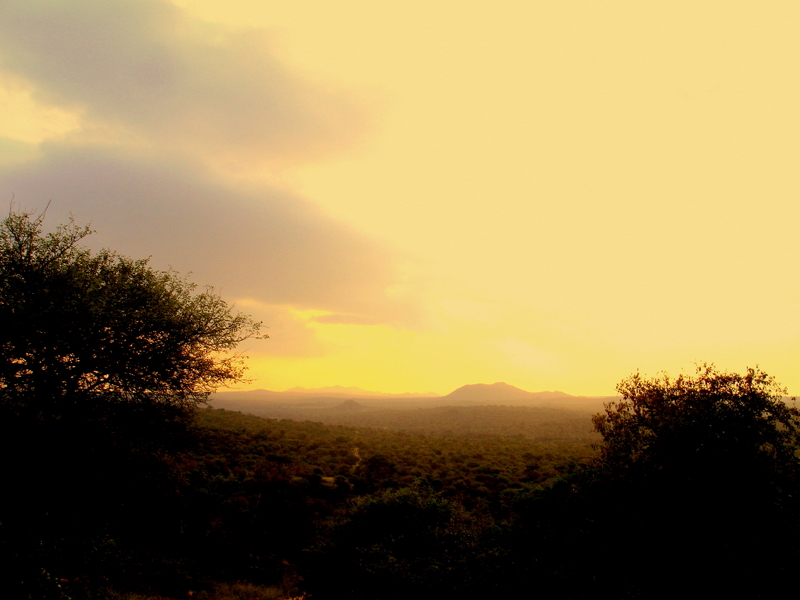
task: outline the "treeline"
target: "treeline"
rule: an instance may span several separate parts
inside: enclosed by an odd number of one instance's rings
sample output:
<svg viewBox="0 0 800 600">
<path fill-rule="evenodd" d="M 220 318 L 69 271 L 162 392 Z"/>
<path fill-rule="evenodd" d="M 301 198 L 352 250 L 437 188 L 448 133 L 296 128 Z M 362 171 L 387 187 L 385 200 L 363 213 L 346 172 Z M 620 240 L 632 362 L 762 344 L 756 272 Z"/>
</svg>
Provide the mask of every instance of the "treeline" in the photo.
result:
<svg viewBox="0 0 800 600">
<path fill-rule="evenodd" d="M 515 437 L 446 437 L 265 418 L 210 407 L 199 411 L 185 429 L 178 428 L 167 453 L 142 452 L 138 459 L 128 440 L 101 435 L 103 424 L 73 430 L 49 427 L 49 432 L 31 430 L 4 438 L 28 456 L 10 480 L 29 486 L 4 505 L 2 526 L 4 561 L 22 581 L 20 598 L 102 598 L 119 591 L 179 598 L 211 588 L 216 582 L 244 581 L 280 587 L 288 594 L 312 593 L 315 598 L 400 598 L 407 594 L 461 593 L 462 597 L 479 597 L 478 590 L 495 590 L 510 584 L 507 572 L 511 558 L 508 538 L 519 507 L 596 455 L 589 442 L 555 441 L 541 442 Z"/>
<path fill-rule="evenodd" d="M 567 464 L 583 462 L 597 454 L 589 440 L 557 440 L 539 441 L 515 437 L 482 436 L 433 436 L 410 432 L 326 425 L 321 423 L 266 419 L 222 409 L 206 409 L 198 412 L 197 425 L 205 432 L 224 432 L 241 437 L 240 451 L 248 455 L 256 452 L 285 462 L 287 456 L 307 475 L 315 474 L 325 481 L 343 477 L 359 492 L 400 485 L 408 485 L 421 478 L 429 480 L 432 485 L 451 494 L 479 495 L 479 474 L 491 473 L 495 478 L 485 478 L 494 491 L 527 483 L 539 483 L 560 473 Z"/>
<path fill-rule="evenodd" d="M 210 512 L 194 516 L 195 522 L 214 525 L 190 545 L 204 558 L 202 571 L 215 577 L 275 583 L 276 578 L 297 582 L 299 588 L 320 598 L 402 597 L 407 593 L 455 592 L 477 594 L 476 577 L 482 580 L 481 588 L 499 586 L 498 573 L 487 571 L 489 555 L 499 568 L 499 557 L 507 555 L 502 532 L 507 530 L 518 506 L 597 454 L 589 443 L 564 441 L 538 442 L 519 438 L 485 437 L 441 437 L 402 432 L 267 419 L 224 410 L 207 409 L 199 412 L 196 429 L 200 444 L 184 458 L 188 494 L 187 508 L 203 506 Z"/>
<path fill-rule="evenodd" d="M 285 596 L 306 594 L 321 599 L 481 598 L 521 594 L 550 598 L 667 598 L 690 586 L 701 594 L 747 592 L 748 597 L 772 597 L 793 575 L 798 553 L 792 541 L 798 532 L 797 455 L 775 454 L 784 447 L 798 449 L 786 426 L 762 430 L 752 457 L 739 447 L 759 422 L 753 416 L 719 427 L 719 407 L 695 419 L 687 409 L 673 406 L 672 423 L 662 415 L 657 419 L 666 432 L 659 444 L 638 446 L 641 432 L 623 403 L 595 421 L 605 436 L 599 452 L 587 441 L 539 441 L 513 436 L 442 436 L 271 419 L 219 409 L 202 409 L 182 426 L 172 425 L 170 448 L 137 450 L 129 445 L 132 433 L 109 435 L 107 420 L 39 425 L 27 431 L 7 431 L 2 441 L 29 455 L 6 475 L 14 493 L 4 496 L 1 526 L 3 562 L 20 582 L 10 597 L 67 600 L 124 598 L 127 592 L 179 599 L 208 590 L 220 582 L 247 582 L 281 588 Z M 684 458 L 681 454 L 693 430 L 702 444 Z M 140 442 L 154 423 L 138 422 Z M 126 424 L 113 418 L 118 434 Z"/>
<path fill-rule="evenodd" d="M 220 469 L 220 456 L 228 456 L 231 464 L 217 473 L 202 465 L 194 490 L 222 477 L 233 487 L 218 500 L 238 506 L 233 523 L 261 517 L 265 527 L 250 540 L 255 545 L 274 539 L 275 545 L 243 555 L 247 539 L 236 539 L 232 525 L 227 538 L 240 553 L 236 564 L 264 565 L 278 561 L 284 568 L 273 571 L 316 598 L 478 598 L 525 595 L 552 598 L 662 598 L 722 595 L 773 598 L 792 583 L 800 554 L 793 541 L 800 532 L 800 411 L 784 402 L 783 391 L 768 375 L 753 369 L 742 375 L 724 373 L 702 364 L 696 377 L 646 379 L 637 375 L 619 384 L 622 398 L 593 419 L 602 440 L 595 453 L 588 441 L 541 442 L 521 437 L 428 435 L 262 419 L 223 411 L 201 412 L 200 430 L 224 442 L 230 451 L 216 451 L 203 455 Z M 249 573 L 219 573 L 219 577 L 256 577 L 257 566 Z M 266 496 L 284 499 L 283 504 L 260 508 Z M 229 494 L 244 481 L 252 482 L 247 493 Z M 258 476 L 259 464 L 279 469 Z M 282 514 L 282 534 L 274 529 L 277 514 Z M 202 522 L 226 523 L 207 514 Z"/>
</svg>

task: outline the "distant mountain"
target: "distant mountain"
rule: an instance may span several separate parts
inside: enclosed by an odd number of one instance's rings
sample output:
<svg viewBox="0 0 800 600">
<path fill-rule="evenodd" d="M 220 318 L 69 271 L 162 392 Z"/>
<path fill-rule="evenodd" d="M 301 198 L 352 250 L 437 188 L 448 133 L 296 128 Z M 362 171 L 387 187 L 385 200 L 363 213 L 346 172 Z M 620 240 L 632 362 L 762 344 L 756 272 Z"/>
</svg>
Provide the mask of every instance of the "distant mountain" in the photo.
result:
<svg viewBox="0 0 800 600">
<path fill-rule="evenodd" d="M 529 392 L 502 382 L 491 384 L 473 384 L 463 386 L 440 399 L 444 401 L 451 401 L 458 404 L 524 404 L 539 403 L 557 400 L 564 400 L 575 397 L 560 391 Z"/>
<path fill-rule="evenodd" d="M 366 408 L 363 405 L 354 400 L 350 399 L 332 408 L 335 410 L 345 411 L 362 410 Z"/>
<path fill-rule="evenodd" d="M 479 384 L 465 385 L 444 396 L 418 393 L 392 394 L 373 392 L 354 387 L 335 386 L 315 389 L 297 388 L 281 392 L 265 390 L 231 391 L 214 393 L 210 399 L 211 405 L 218 408 L 225 408 L 280 418 L 295 418 L 293 411 L 301 408 L 306 414 L 305 418 L 312 418 L 312 413 L 317 410 L 343 407 L 343 401 L 356 399 L 363 409 L 374 410 L 396 409 L 403 410 L 449 406 L 484 406 L 488 405 L 529 406 L 577 410 L 590 410 L 594 412 L 602 410 L 604 402 L 615 399 L 611 397 L 585 397 L 573 396 L 560 391 L 529 392 L 501 382 L 491 384 Z"/>
</svg>

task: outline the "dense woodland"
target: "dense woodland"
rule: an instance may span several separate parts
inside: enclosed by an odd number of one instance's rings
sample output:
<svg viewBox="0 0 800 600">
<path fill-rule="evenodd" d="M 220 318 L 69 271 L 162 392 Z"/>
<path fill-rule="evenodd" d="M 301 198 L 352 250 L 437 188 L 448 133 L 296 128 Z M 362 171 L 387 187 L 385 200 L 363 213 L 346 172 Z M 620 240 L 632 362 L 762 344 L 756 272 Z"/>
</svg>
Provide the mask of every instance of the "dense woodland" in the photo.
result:
<svg viewBox="0 0 800 600">
<path fill-rule="evenodd" d="M 31 506 L 29 493 L 20 493 L 12 522 L 4 521 L 5 561 L 26 577 L 26 598 L 135 598 L 122 592 L 178 598 L 210 592 L 222 582 L 250 582 L 267 597 L 360 598 L 454 597 L 483 598 L 529 589 L 544 597 L 668 597 L 681 586 L 748 589 L 756 597 L 769 597 L 792 574 L 797 553 L 790 542 L 797 529 L 795 501 L 774 481 L 758 481 L 747 466 L 735 465 L 736 473 L 703 472 L 704 481 L 693 481 L 694 472 L 666 485 L 648 480 L 652 473 L 605 472 L 591 438 L 541 441 L 520 436 L 476 435 L 473 428 L 436 435 L 265 418 L 219 409 L 200 409 L 166 455 L 128 456 L 131 449 L 84 430 L 79 439 L 40 439 L 24 449 L 40 461 L 40 471 L 14 474 L 28 479 L 43 500 Z M 46 521 L 37 524 L 35 512 L 47 506 Z M 479 407 L 478 413 L 504 412 L 503 407 Z"/>
<path fill-rule="evenodd" d="M 212 401 L 211 405 L 272 418 L 300 421 L 314 421 L 333 425 L 394 430 L 440 436 L 478 437 L 483 436 L 520 437 L 542 441 L 600 441 L 600 437 L 594 430 L 590 417 L 603 408 L 599 401 L 595 410 L 558 408 L 535 406 L 511 406 L 491 404 L 472 406 L 446 406 L 446 398 L 440 401 L 443 405 L 426 408 L 368 406 L 364 400 L 352 399 L 331 406 L 310 408 L 288 404 L 273 405 L 268 403 L 244 405 L 226 400 Z"/>
<path fill-rule="evenodd" d="M 279 587 L 289 593 L 308 592 L 319 598 L 400 597 L 411 589 L 475 592 L 478 587 L 497 588 L 502 560 L 509 560 L 507 543 L 502 541 L 520 503 L 529 502 L 552 483 L 595 456 L 588 433 L 583 440 L 536 441 L 518 436 L 474 435 L 474 428 L 444 436 L 263 418 L 221 409 L 201 409 L 164 464 L 152 456 L 135 462 L 105 448 L 97 455 L 97 446 L 112 443 L 108 439 L 79 445 L 62 440 L 39 459 L 52 463 L 45 481 L 36 482 L 41 493 L 61 504 L 61 515 L 48 515 L 49 524 L 36 532 L 36 543 L 11 548 L 14 561 L 53 561 L 45 573 L 30 572 L 46 598 L 60 588 L 68 598 L 101 575 L 104 582 L 124 590 L 181 597 L 189 590 L 206 590 L 219 581 L 247 581 Z M 81 540 L 88 522 L 98 531 Z M 81 536 L 69 528 L 80 522 Z M 30 541 L 28 528 L 18 533 Z"/>
<path fill-rule="evenodd" d="M 619 397 L 597 414 L 503 406 L 443 407 L 400 412 L 349 414 L 350 425 L 258 416 L 201 406 L 221 383 L 241 379 L 241 361 L 231 352 L 242 339 L 258 334 L 258 324 L 236 314 L 210 290 L 199 292 L 181 277 L 105 251 L 95 255 L 77 244 L 89 231 L 71 224 L 42 235 L 42 217 L 13 213 L 0 228 L 0 452 L 4 488 L 0 500 L 0 594 L 13 599 L 94 600 L 296 598 L 369 600 L 520 597 L 573 598 L 776 597 L 794 584 L 800 531 L 800 412 L 771 377 L 755 368 L 738 375 L 700 364 L 694 375 L 646 377 L 636 374 L 618 384 Z"/>
</svg>

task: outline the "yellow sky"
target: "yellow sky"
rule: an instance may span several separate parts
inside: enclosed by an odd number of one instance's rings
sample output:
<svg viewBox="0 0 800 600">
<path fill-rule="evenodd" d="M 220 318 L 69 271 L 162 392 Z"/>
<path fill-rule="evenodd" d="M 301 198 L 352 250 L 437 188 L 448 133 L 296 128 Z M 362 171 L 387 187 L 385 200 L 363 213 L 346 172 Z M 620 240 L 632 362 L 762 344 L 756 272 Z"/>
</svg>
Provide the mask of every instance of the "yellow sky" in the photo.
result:
<svg viewBox="0 0 800 600">
<path fill-rule="evenodd" d="M 291 139 L 260 155 L 257 141 L 224 138 L 218 153 L 197 153 L 198 135 L 189 125 L 166 132 L 110 123 L 111 110 L 98 102 L 91 111 L 68 101 L 65 86 L 37 94 L 46 75 L 24 76 L 25 65 L 0 77 L 0 161 L 22 161 L 67 132 L 129 149 L 174 137 L 173 152 L 200 162 L 222 182 L 251 191 L 267 185 L 303 198 L 313 210 L 380 248 L 391 268 L 374 302 L 386 304 L 363 319 L 358 307 L 315 302 L 312 295 L 270 299 L 240 288 L 229 297 L 267 322 L 272 340 L 250 343 L 252 387 L 275 389 L 349 384 L 389 392 L 450 390 L 467 383 L 503 381 L 530 390 L 558 389 L 575 394 L 611 395 L 616 382 L 633 372 L 679 371 L 703 360 L 734 371 L 758 364 L 798 394 L 800 278 L 794 235 L 799 221 L 800 101 L 800 6 L 792 2 L 452 2 L 173 0 L 180 17 L 168 35 L 203 36 L 238 60 L 258 60 L 253 39 L 290 75 L 308 83 L 321 96 L 307 108 L 327 129 L 312 141 Z M 237 88 L 231 87 L 222 102 L 237 100 Z M 270 280 L 268 269 L 253 279 Z M 201 52 L 179 55 L 202 60 Z"/>
</svg>

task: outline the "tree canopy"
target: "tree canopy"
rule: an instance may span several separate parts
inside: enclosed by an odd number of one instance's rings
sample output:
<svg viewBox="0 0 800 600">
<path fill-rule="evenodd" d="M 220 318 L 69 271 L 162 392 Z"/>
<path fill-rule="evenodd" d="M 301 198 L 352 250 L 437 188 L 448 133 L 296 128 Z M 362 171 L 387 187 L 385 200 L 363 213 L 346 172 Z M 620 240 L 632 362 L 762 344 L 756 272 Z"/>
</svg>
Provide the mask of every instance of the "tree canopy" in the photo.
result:
<svg viewBox="0 0 800 600">
<path fill-rule="evenodd" d="M 232 351 L 243 339 L 258 335 L 260 324 L 234 312 L 210 287 L 198 293 L 196 286 L 172 271 L 159 271 L 150 267 L 147 259 L 134 260 L 107 250 L 94 253 L 79 244 L 92 230 L 70 222 L 45 235 L 42 230 L 44 216 L 12 212 L 0 225 L 0 356 L 0 396 L 7 402 L 21 396 L 43 409 L 49 404 L 94 401 L 101 399 L 188 408 L 202 401 L 220 385 L 241 379 L 243 359 Z"/>
<path fill-rule="evenodd" d="M 176 540 L 175 524 L 180 522 L 179 454 L 191 445 L 194 408 L 219 386 L 243 378 L 243 357 L 235 352 L 238 343 L 259 333 L 260 324 L 234 310 L 210 288 L 200 289 L 175 272 L 152 269 L 147 259 L 134 260 L 105 249 L 94 253 L 80 243 L 92 231 L 71 221 L 48 233 L 43 232 L 44 215 L 12 211 L 0 224 L 0 453 L 5 494 L 0 495 L 0 557 L 11 580 L 0 581 L 5 592 L 15 597 L 63 598 L 51 570 L 74 577 L 85 571 L 90 561 L 101 562 L 90 569 L 110 575 L 114 569 L 135 569 L 126 553 L 151 561 L 154 548 L 165 548 Z"/>
<path fill-rule="evenodd" d="M 733 468 L 740 472 L 745 468 L 773 471 L 777 469 L 796 469 L 798 464 L 797 452 L 800 447 L 800 410 L 784 401 L 785 390 L 770 376 L 759 369 L 748 369 L 744 375 L 719 371 L 712 365 L 698 365 L 695 377 L 682 375 L 672 380 L 666 373 L 650 380 L 636 373 L 616 386 L 623 399 L 608 405 L 605 412 L 593 418 L 596 429 L 603 437 L 600 463 L 607 469 L 647 469 L 651 472 L 659 472 L 672 469 L 686 474 L 713 466 L 716 471 Z"/>
<path fill-rule="evenodd" d="M 798 484 L 800 480 L 800 411 L 785 398 L 785 391 L 773 378 L 756 367 L 741 374 L 724 372 L 711 365 L 698 365 L 695 375 L 644 377 L 638 373 L 622 381 L 617 388 L 622 397 L 592 419 L 603 440 L 595 469 L 587 480 L 578 483 L 580 502 L 577 509 L 585 514 L 583 543 L 601 545 L 611 557 L 594 570 L 601 575 L 590 585 L 607 585 L 609 589 L 624 590 L 632 597 L 674 597 L 678 595 L 741 595 L 749 597 L 773 597 L 793 580 L 797 555 L 786 543 L 798 534 Z M 625 555 L 627 568 L 621 571 L 613 561 Z"/>
</svg>

